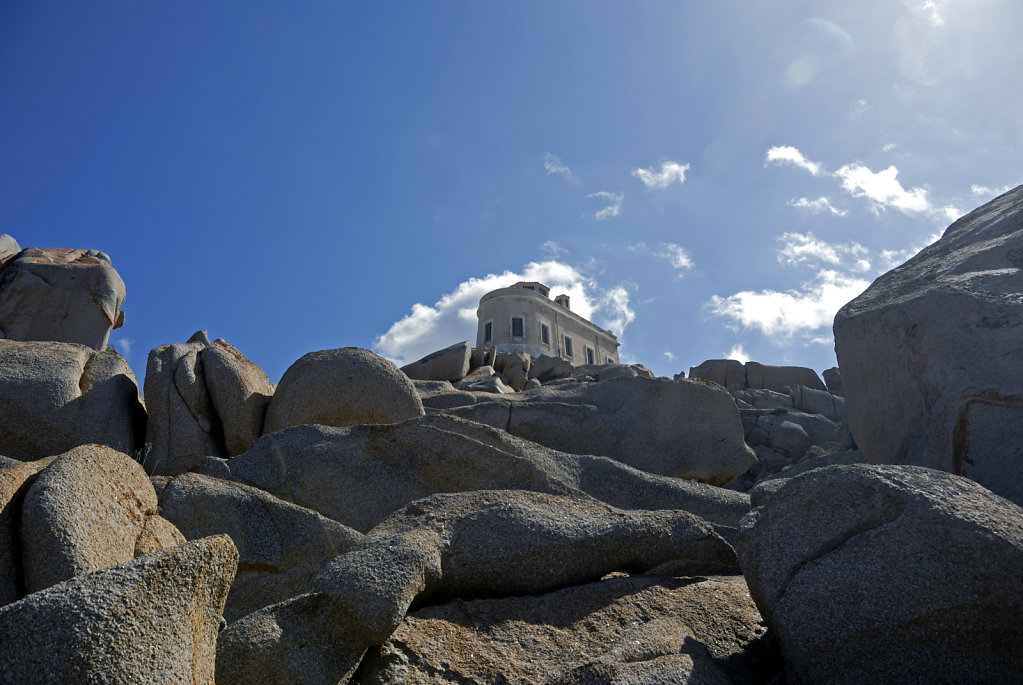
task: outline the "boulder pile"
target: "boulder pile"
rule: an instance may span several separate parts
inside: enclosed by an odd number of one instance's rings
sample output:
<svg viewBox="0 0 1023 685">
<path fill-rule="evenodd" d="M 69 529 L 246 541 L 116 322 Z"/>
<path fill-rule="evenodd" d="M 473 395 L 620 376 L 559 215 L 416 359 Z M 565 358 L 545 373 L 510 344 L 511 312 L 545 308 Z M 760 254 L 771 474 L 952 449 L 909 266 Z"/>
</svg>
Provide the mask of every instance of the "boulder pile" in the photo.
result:
<svg viewBox="0 0 1023 685">
<path fill-rule="evenodd" d="M 1019 346 L 1012 322 L 1023 317 L 1021 187 L 954 223 L 943 238 L 841 310 L 835 324 L 840 369 L 814 370 L 711 359 L 670 380 L 637 365 L 574 366 L 563 360 L 458 343 L 401 368 L 367 350 L 351 347 L 311 352 L 295 362 L 276 385 L 233 345 L 199 331 L 185 342 L 161 345 L 150 351 L 142 397 L 131 369 L 105 342 L 122 319 L 124 287 L 105 254 L 92 251 L 22 248 L 8 235 L 0 241 L 0 683 L 129 682 L 166 683 L 715 683 L 1018 682 L 1023 665 L 1023 433 L 1017 426 L 1023 380 L 987 364 Z"/>
</svg>

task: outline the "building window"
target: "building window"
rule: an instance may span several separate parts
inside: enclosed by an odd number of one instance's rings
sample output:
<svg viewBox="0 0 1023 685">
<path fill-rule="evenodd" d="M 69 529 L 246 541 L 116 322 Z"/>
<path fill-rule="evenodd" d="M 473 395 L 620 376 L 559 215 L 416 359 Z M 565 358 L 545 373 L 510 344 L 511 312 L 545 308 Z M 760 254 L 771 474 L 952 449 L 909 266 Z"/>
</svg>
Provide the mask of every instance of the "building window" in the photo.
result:
<svg viewBox="0 0 1023 685">
<path fill-rule="evenodd" d="M 519 317 L 511 317 L 511 333 L 512 337 L 524 337 L 524 322 L 523 318 Z"/>
<path fill-rule="evenodd" d="M 591 365 L 595 364 L 595 353 L 593 349 L 587 346 L 585 350 L 586 358 L 586 363 Z"/>
<path fill-rule="evenodd" d="M 565 356 L 570 358 L 574 356 L 573 351 L 573 342 L 571 337 L 564 335 L 564 352 Z"/>
<path fill-rule="evenodd" d="M 488 342 L 492 340 L 493 322 L 488 320 L 484 325 L 484 337 L 483 335 L 484 342 Z"/>
<path fill-rule="evenodd" d="M 541 323 L 540 326 L 540 335 L 541 343 L 545 345 L 550 345 L 550 333 L 549 328 L 547 324 Z"/>
</svg>

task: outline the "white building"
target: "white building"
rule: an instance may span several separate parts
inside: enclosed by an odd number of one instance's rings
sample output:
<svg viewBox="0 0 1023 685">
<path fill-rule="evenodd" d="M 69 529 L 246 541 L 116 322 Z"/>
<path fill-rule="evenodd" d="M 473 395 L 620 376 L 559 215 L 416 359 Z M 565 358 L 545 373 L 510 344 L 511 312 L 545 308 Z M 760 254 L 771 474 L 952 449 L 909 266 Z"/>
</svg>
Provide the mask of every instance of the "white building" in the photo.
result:
<svg viewBox="0 0 1023 685">
<path fill-rule="evenodd" d="M 548 287 L 537 282 L 519 282 L 512 286 L 492 291 L 482 297 L 477 311 L 478 319 L 477 348 L 495 347 L 500 352 L 523 350 L 535 358 L 540 355 L 560 357 L 575 365 L 619 363 L 618 342 L 613 332 L 599 327 L 570 310 L 568 295 L 560 295 L 550 300 Z"/>
</svg>

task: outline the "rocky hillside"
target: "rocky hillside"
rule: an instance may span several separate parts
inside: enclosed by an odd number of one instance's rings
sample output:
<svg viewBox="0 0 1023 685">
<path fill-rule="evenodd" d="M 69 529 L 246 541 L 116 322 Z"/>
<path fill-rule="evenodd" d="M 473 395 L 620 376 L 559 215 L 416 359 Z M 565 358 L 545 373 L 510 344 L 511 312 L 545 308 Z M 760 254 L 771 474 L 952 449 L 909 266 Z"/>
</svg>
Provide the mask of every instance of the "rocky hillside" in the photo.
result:
<svg viewBox="0 0 1023 685">
<path fill-rule="evenodd" d="M 150 351 L 142 398 L 129 365 L 105 343 L 123 319 L 124 284 L 101 251 L 26 248 L 0 235 L 0 683 L 795 683 L 1019 683 L 1023 666 L 1023 383 L 1011 359 L 1023 349 L 1023 186 L 958 220 L 935 245 L 883 277 L 839 313 L 834 326 L 840 369 L 814 370 L 712 359 L 673 379 L 656 378 L 642 365 L 574 367 L 559 359 L 453 345 L 401 369 L 365 349 L 344 348 L 311 352 L 292 364 L 276 387 L 240 350 L 201 331 L 184 341 Z"/>
</svg>

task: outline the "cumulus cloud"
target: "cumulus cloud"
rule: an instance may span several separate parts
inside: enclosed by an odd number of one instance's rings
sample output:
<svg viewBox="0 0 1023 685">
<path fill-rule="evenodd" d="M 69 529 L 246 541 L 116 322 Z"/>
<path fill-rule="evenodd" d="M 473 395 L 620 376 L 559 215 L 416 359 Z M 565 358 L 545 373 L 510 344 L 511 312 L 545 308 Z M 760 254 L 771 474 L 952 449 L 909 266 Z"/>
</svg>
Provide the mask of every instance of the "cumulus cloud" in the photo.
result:
<svg viewBox="0 0 1023 685">
<path fill-rule="evenodd" d="M 876 207 L 892 207 L 907 213 L 914 212 L 928 212 L 933 209 L 927 198 L 927 191 L 920 187 L 905 189 L 897 179 L 898 169 L 893 165 L 876 173 L 860 163 L 846 164 L 835 172 L 835 176 L 840 179 L 842 187 L 854 197 L 865 197 Z"/>
<path fill-rule="evenodd" d="M 690 164 L 681 164 L 677 162 L 669 161 L 662 163 L 659 171 L 652 167 L 648 169 L 640 168 L 632 170 L 632 175 L 640 179 L 648 188 L 664 189 L 676 181 L 680 184 L 683 184 L 685 180 L 685 174 L 690 168 Z"/>
<path fill-rule="evenodd" d="M 543 163 L 547 175 L 554 174 L 560 176 L 567 181 L 576 184 L 580 183 L 579 179 L 575 176 L 567 165 L 563 164 L 559 157 L 549 152 L 545 152 L 543 156 Z"/>
<path fill-rule="evenodd" d="M 122 337 L 116 340 L 116 347 L 124 357 L 128 357 L 131 353 L 134 341 L 133 339 Z"/>
<path fill-rule="evenodd" d="M 793 232 L 785 232 L 778 240 L 782 243 L 777 256 L 779 263 L 790 266 L 815 262 L 833 265 L 860 272 L 868 271 L 872 266 L 868 258 L 869 250 L 856 242 L 841 244 L 829 243 L 819 239 L 811 232 L 805 234 Z"/>
<path fill-rule="evenodd" d="M 673 362 L 677 359 L 676 355 L 669 351 L 664 351 L 663 355 L 669 362 Z"/>
<path fill-rule="evenodd" d="M 546 261 L 529 263 L 519 272 L 506 271 L 502 273 L 470 278 L 460 284 L 452 291 L 443 295 L 432 305 L 417 303 L 413 305 L 410 313 L 390 326 L 386 332 L 376 338 L 372 347 L 374 351 L 390 359 L 400 366 L 462 340 L 468 340 L 475 344 L 477 327 L 476 310 L 481 296 L 492 290 L 512 285 L 519 281 L 538 281 L 550 286 L 553 295 L 563 293 L 570 296 L 573 311 L 620 336 L 636 316 L 629 305 L 628 291 L 620 285 L 604 290 L 575 267 L 553 259 Z"/>
<path fill-rule="evenodd" d="M 725 358 L 728 359 L 736 360 L 744 364 L 750 360 L 750 357 L 741 343 L 737 343 L 725 354 Z"/>
<path fill-rule="evenodd" d="M 822 196 L 813 200 L 805 197 L 801 197 L 797 199 L 790 200 L 787 205 L 807 210 L 813 213 L 818 213 L 827 211 L 836 216 L 845 216 L 847 211 L 838 209 L 832 205 L 828 198 Z"/>
<path fill-rule="evenodd" d="M 770 163 L 787 164 L 792 164 L 807 171 L 816 176 L 822 174 L 822 168 L 819 164 L 809 160 L 796 148 L 792 146 L 776 146 L 768 149 L 766 155 L 765 166 Z"/>
<path fill-rule="evenodd" d="M 600 191 L 587 195 L 588 198 L 599 198 L 608 204 L 603 208 L 595 213 L 594 216 L 597 220 L 604 220 L 613 217 L 619 216 L 624 197 L 624 193 L 615 193 L 607 191 Z"/>
<path fill-rule="evenodd" d="M 835 270 L 826 269 L 820 271 L 797 288 L 781 291 L 767 289 L 758 291 L 743 291 L 727 297 L 713 296 L 706 306 L 710 313 L 730 320 L 733 330 L 755 328 L 778 342 L 790 341 L 793 337 L 809 334 L 831 324 L 838 309 L 861 293 L 869 286 L 869 281 L 843 274 Z"/>
</svg>

